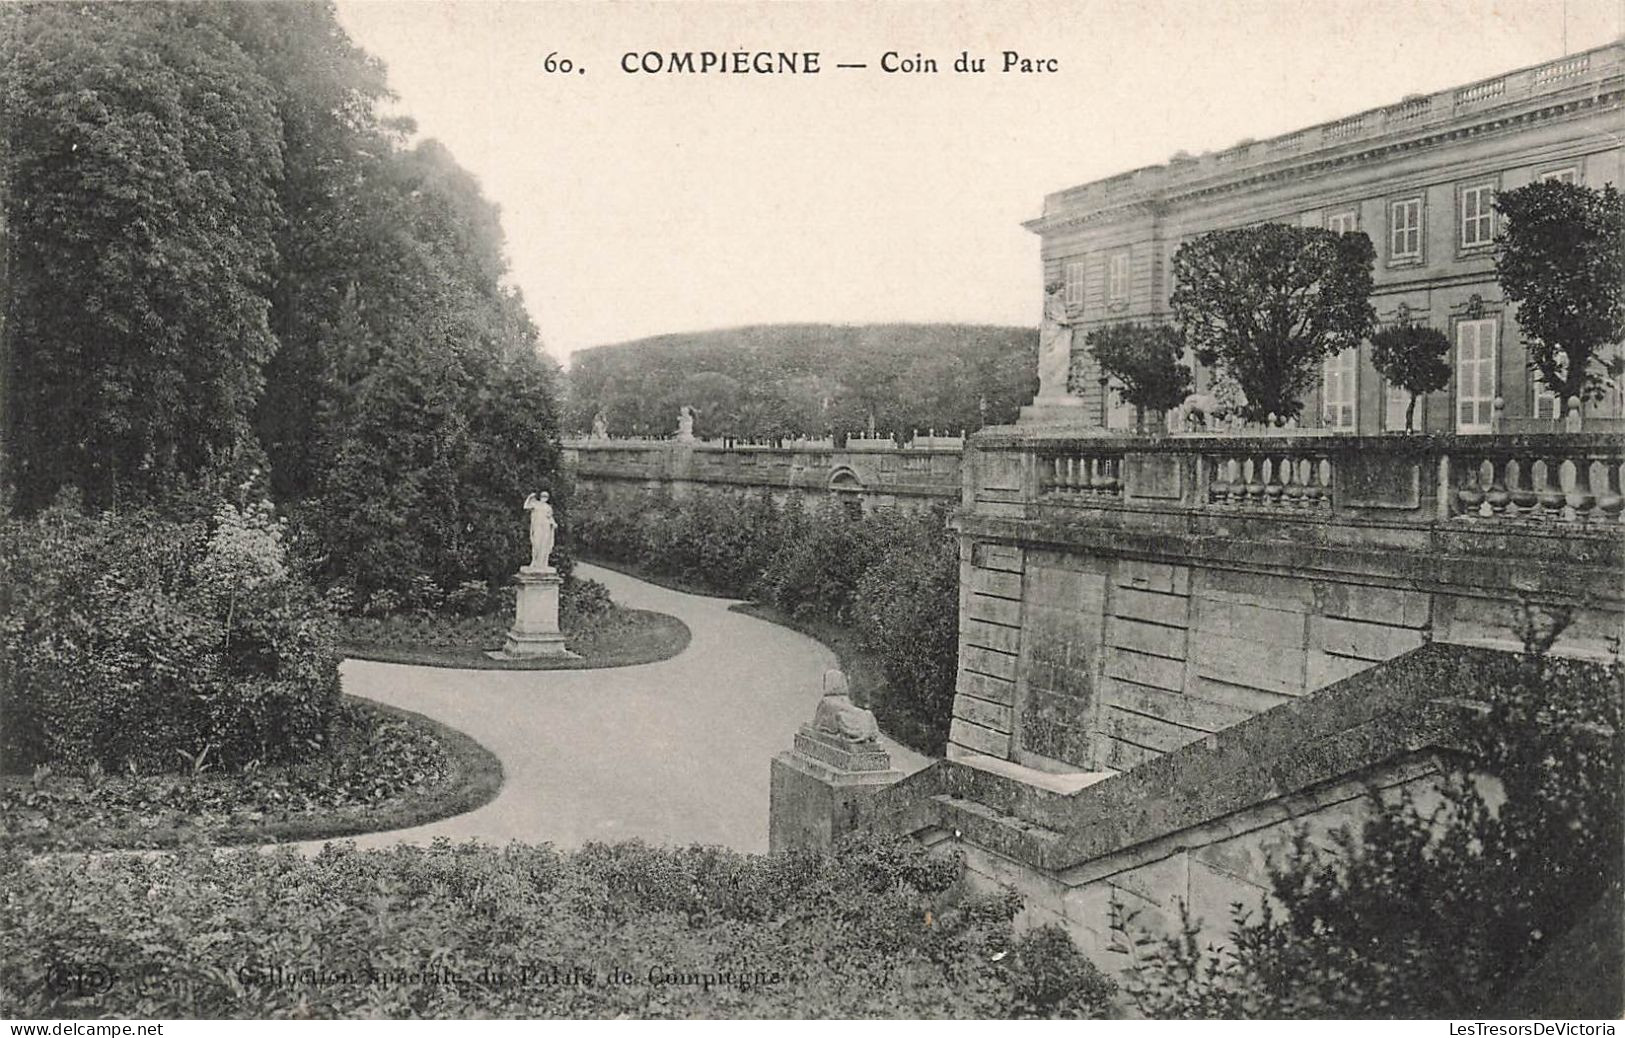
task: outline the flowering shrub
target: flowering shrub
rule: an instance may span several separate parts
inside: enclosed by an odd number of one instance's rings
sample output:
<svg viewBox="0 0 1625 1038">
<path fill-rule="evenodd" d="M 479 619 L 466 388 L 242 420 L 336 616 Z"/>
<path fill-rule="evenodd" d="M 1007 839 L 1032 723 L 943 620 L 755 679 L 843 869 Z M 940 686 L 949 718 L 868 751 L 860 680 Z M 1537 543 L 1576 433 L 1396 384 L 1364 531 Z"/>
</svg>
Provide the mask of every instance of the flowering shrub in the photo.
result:
<svg viewBox="0 0 1625 1038">
<path fill-rule="evenodd" d="M 308 586 L 290 572 L 270 506 L 220 509 L 213 525 L 170 520 L 144 511 L 83 516 L 69 500 L 28 519 L 0 523 L 0 679 L 4 759 L 13 770 L 47 762 L 141 772 L 227 768 L 293 757 L 320 747 L 339 690 L 329 612 Z"/>
</svg>

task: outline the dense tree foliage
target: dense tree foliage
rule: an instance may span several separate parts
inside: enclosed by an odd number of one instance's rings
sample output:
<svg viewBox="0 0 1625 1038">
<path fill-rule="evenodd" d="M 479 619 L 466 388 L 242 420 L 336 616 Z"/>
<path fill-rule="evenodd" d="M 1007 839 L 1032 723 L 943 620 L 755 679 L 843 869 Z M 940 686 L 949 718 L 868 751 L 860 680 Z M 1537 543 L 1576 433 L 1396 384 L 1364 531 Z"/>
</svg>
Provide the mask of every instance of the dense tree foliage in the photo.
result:
<svg viewBox="0 0 1625 1038">
<path fill-rule="evenodd" d="M 1604 349 L 1625 339 L 1625 202 L 1611 183 L 1600 190 L 1556 181 L 1540 181 L 1496 195 L 1495 205 L 1506 221 L 1499 243 L 1496 272 L 1508 299 L 1518 304 L 1517 320 L 1529 350 L 1530 366 L 1560 400 L 1600 398 L 1606 391 L 1605 375 L 1619 376 L 1623 359 L 1616 353 L 1605 359 Z"/>
<path fill-rule="evenodd" d="M 1403 323 L 1382 329 L 1372 336 L 1372 361 L 1377 371 L 1386 382 L 1407 392 L 1409 397 L 1405 415 L 1405 432 L 1413 431 L 1416 402 L 1420 396 L 1442 389 L 1448 384 L 1451 372 L 1445 358 L 1450 348 L 1449 338 L 1442 332 L 1432 327 Z"/>
<path fill-rule="evenodd" d="M 699 435 L 771 439 L 787 437 L 860 434 L 872 428 L 881 433 L 933 429 L 954 431 L 1011 421 L 1036 390 L 1036 332 L 1028 329 L 961 325 L 770 325 L 666 336 L 580 351 L 573 356 L 569 378 L 568 427 L 584 432 L 601 411 L 612 435 L 662 435 L 673 431 L 680 406 L 694 406 Z"/>
<path fill-rule="evenodd" d="M 1190 368 L 1183 362 L 1184 342 L 1178 330 L 1169 326 L 1125 322 L 1096 329 L 1087 335 L 1087 347 L 1102 369 L 1121 383 L 1120 396 L 1124 402 L 1136 408 L 1138 417 L 1165 412 L 1180 404 L 1193 387 Z"/>
<path fill-rule="evenodd" d="M 504 577 L 523 556 L 517 505 L 530 490 L 550 488 L 558 505 L 557 367 L 539 355 L 537 332 L 509 285 L 497 210 L 437 142 L 411 142 L 412 125 L 377 113 L 388 94 L 381 65 L 350 43 L 327 4 L 22 5 L 0 12 L 10 60 L 3 66 L 6 204 L 12 289 L 3 331 L 9 366 L 7 410 L 19 507 L 40 508 L 63 486 L 78 488 L 90 507 L 140 505 L 199 482 L 231 488 L 258 470 L 295 524 L 298 543 L 319 559 L 318 579 L 351 584 L 364 594 Z"/>
<path fill-rule="evenodd" d="M 0 11 L 0 34 L 9 53 L 0 69 L 10 248 L 10 310 L 5 325 L 14 476 L 23 506 L 42 506 L 64 485 L 79 487 L 91 506 L 152 497 L 165 486 L 218 466 L 252 465 L 255 448 L 248 418 L 260 395 L 263 366 L 274 351 L 266 294 L 276 261 L 277 183 L 282 174 L 281 135 L 266 79 L 230 37 L 221 11 L 200 5 L 24 5 Z"/>
<path fill-rule="evenodd" d="M 1374 249 L 1366 235 L 1269 223 L 1236 229 L 1209 232 L 1181 245 L 1174 258 L 1176 288 L 1170 300 L 1174 316 L 1202 364 L 1216 364 L 1238 381 L 1248 399 L 1242 411 L 1249 420 L 1262 421 L 1272 414 L 1284 419 L 1299 415 L 1302 395 L 1315 383 L 1320 359 L 1354 347 L 1369 334 L 1376 317 L 1370 305 Z"/>
</svg>

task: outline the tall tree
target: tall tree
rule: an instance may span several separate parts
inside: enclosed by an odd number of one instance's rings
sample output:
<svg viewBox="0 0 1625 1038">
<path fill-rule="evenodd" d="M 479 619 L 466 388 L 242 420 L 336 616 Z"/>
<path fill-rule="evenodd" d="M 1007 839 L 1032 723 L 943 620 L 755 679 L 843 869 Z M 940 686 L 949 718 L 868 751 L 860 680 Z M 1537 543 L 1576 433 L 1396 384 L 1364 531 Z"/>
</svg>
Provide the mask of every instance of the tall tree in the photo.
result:
<svg viewBox="0 0 1625 1038">
<path fill-rule="evenodd" d="M 1320 359 L 1357 346 L 1370 332 L 1376 318 L 1370 304 L 1374 250 L 1367 236 L 1273 223 L 1207 233 L 1181 246 L 1173 259 L 1178 286 L 1170 299 L 1174 316 L 1202 364 L 1219 364 L 1237 380 L 1248 398 L 1243 413 L 1251 420 L 1294 417 L 1302 410 L 1301 396 L 1314 384 Z"/>
<path fill-rule="evenodd" d="M 92 506 L 153 495 L 221 468 L 243 470 L 258 459 L 250 419 L 262 389 L 261 369 L 275 351 L 265 294 L 276 259 L 274 236 L 281 217 L 275 188 L 282 171 L 281 139 L 267 83 L 227 32 L 221 8 L 192 5 L 19 5 L 0 12 L 10 49 L 3 73 L 7 222 L 13 238 L 5 354 L 11 359 L 8 411 L 19 505 L 37 507 L 63 486 L 77 486 Z"/>
<path fill-rule="evenodd" d="M 1625 205 L 1613 184 L 1600 189 L 1555 181 L 1539 181 L 1496 195 L 1495 206 L 1506 222 L 1498 241 L 1497 276 L 1508 299 L 1518 303 L 1517 320 L 1529 350 L 1529 362 L 1547 388 L 1562 401 L 1599 398 L 1606 392 L 1605 375 L 1619 376 L 1625 361 L 1617 354 L 1605 358 L 1604 349 L 1625 339 Z"/>
</svg>

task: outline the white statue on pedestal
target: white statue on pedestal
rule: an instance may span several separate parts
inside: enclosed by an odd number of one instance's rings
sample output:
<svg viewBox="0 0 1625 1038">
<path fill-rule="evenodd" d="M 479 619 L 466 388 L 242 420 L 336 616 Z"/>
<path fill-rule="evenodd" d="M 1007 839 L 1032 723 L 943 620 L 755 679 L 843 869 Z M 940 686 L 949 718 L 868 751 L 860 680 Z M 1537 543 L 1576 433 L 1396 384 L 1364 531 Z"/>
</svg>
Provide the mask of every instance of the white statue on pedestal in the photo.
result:
<svg viewBox="0 0 1625 1038">
<path fill-rule="evenodd" d="M 682 442 L 690 442 L 694 440 L 694 409 L 688 405 L 683 405 L 680 409 L 676 439 Z"/>
<path fill-rule="evenodd" d="M 1069 396 L 1067 381 L 1071 368 L 1073 331 L 1064 296 L 1064 286 L 1060 283 L 1053 283 L 1047 286 L 1040 332 L 1038 368 L 1040 386 L 1038 395 L 1041 399 Z"/>
<path fill-rule="evenodd" d="M 530 535 L 532 554 L 531 563 L 524 569 L 534 572 L 551 572 L 552 568 L 548 562 L 554 546 L 557 526 L 547 492 L 529 494 L 523 506 L 530 514 Z"/>
</svg>

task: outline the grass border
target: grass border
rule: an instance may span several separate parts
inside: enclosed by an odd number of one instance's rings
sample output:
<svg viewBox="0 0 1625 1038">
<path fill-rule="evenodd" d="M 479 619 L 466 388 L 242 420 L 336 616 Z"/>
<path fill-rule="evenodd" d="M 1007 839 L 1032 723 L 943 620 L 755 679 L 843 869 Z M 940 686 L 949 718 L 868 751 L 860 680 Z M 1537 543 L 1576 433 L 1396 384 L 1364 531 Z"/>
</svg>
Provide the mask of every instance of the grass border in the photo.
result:
<svg viewBox="0 0 1625 1038">
<path fill-rule="evenodd" d="M 467 734 L 420 713 L 347 693 L 343 698 L 353 704 L 387 714 L 430 730 L 445 748 L 452 767 L 446 781 L 440 788 L 407 800 L 393 799 L 382 804 L 335 808 L 257 824 L 237 823 L 209 833 L 205 839 L 197 830 L 169 825 L 131 832 L 146 846 L 132 846 L 116 837 L 94 846 L 60 848 L 41 845 L 48 842 L 28 835 L 8 840 L 5 847 L 32 853 L 97 853 L 107 851 L 163 851 L 201 842 L 211 846 L 254 846 L 337 839 L 407 829 L 457 816 L 484 806 L 495 799 L 507 778 L 499 758 Z"/>
<path fill-rule="evenodd" d="M 392 646 L 352 642 L 340 644 L 339 651 L 347 658 L 365 661 L 449 669 L 522 671 L 585 670 L 633 666 L 659 662 L 676 657 L 686 650 L 692 639 L 692 632 L 682 620 L 669 614 L 643 609 L 625 609 L 624 613 L 654 619 L 648 630 L 652 641 L 655 635 L 662 635 L 657 646 L 597 657 L 537 657 L 525 659 L 494 659 L 477 647 L 444 648 Z"/>
</svg>

